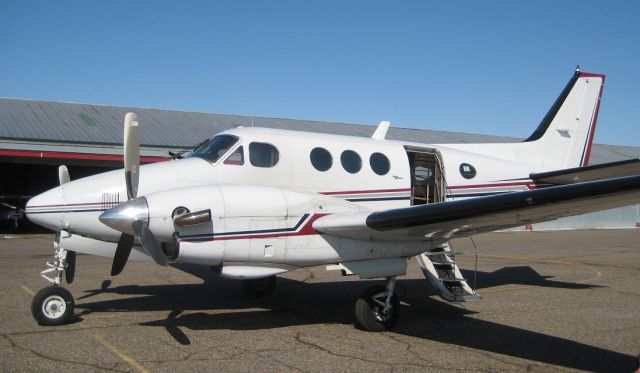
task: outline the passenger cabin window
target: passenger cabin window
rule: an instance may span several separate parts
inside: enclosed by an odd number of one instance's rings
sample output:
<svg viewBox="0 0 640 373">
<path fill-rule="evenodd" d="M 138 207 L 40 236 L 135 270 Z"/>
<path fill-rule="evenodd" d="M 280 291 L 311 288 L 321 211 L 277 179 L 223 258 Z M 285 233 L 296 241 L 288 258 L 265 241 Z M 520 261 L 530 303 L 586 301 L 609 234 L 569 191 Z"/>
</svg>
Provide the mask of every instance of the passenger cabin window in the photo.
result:
<svg viewBox="0 0 640 373">
<path fill-rule="evenodd" d="M 224 162 L 224 164 L 229 165 L 242 165 L 244 164 L 244 160 L 243 147 L 241 146 L 237 149 L 230 155 L 227 158 Z"/>
<path fill-rule="evenodd" d="M 344 169 L 348 172 L 353 174 L 359 172 L 362 166 L 362 161 L 360 156 L 355 152 L 351 150 L 344 150 L 341 155 L 341 163 Z"/>
<path fill-rule="evenodd" d="M 320 171 L 326 171 L 331 168 L 333 160 L 331 155 L 329 151 L 325 149 L 320 147 L 316 147 L 311 151 L 310 156 L 310 160 L 314 168 Z"/>
<path fill-rule="evenodd" d="M 252 142 L 249 146 L 249 152 L 250 162 L 253 166 L 258 167 L 266 167 L 266 168 L 275 166 L 278 162 L 279 158 L 279 152 L 273 145 L 265 143 Z"/>
<path fill-rule="evenodd" d="M 371 168 L 376 174 L 380 175 L 384 175 L 388 173 L 390 169 L 390 163 L 388 159 L 384 154 L 375 152 L 371 155 L 369 160 Z"/>
<path fill-rule="evenodd" d="M 205 159 L 215 164 L 220 158 L 222 156 L 239 141 L 238 137 L 230 135 L 218 135 L 209 141 L 205 143 L 196 149 L 191 155 L 191 157 L 197 157 Z"/>
</svg>

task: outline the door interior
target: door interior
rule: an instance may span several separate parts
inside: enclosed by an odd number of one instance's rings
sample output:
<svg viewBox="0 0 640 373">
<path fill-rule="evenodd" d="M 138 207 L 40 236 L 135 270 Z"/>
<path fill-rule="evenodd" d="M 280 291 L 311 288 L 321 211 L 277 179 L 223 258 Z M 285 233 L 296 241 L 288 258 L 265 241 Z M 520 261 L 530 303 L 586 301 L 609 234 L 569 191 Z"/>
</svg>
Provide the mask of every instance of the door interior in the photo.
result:
<svg viewBox="0 0 640 373">
<path fill-rule="evenodd" d="M 443 169 L 441 163 L 440 158 L 435 151 L 416 149 L 407 149 L 407 153 L 409 160 L 411 175 L 411 205 L 417 205 L 435 203 L 444 201 L 444 196 L 445 186 Z"/>
</svg>

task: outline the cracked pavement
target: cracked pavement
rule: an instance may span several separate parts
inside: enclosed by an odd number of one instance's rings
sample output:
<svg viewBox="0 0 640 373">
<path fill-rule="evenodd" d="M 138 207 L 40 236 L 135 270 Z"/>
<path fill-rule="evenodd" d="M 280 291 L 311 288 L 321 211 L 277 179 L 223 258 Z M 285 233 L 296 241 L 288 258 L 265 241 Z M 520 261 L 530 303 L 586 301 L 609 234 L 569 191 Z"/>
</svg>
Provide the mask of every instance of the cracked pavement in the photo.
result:
<svg viewBox="0 0 640 373">
<path fill-rule="evenodd" d="M 30 315 L 31 294 L 48 284 L 38 276 L 46 261 L 51 259 L 53 234 L 0 236 L 0 258 L 7 264 L 1 273 L 0 361 L 3 371 L 108 371 L 113 372 L 216 371 L 344 372 L 447 371 L 635 371 L 640 351 L 640 230 L 495 233 L 473 237 L 479 250 L 478 271 L 474 274 L 475 254 L 473 245 L 467 238 L 454 241 L 458 262 L 472 285 L 475 277 L 477 290 L 485 299 L 480 303 L 450 304 L 432 295 L 414 260 L 410 261 L 408 274 L 398 280 L 402 297 L 400 322 L 392 332 L 367 333 L 353 328 L 353 307 L 358 294 L 379 281 L 362 280 L 318 267 L 299 270 L 279 276 L 275 294 L 263 300 L 244 297 L 237 281 L 218 278 L 206 267 L 160 268 L 149 262 L 130 262 L 120 276 L 109 277 L 110 259 L 78 255 L 75 283 L 66 286 L 76 299 L 75 321 L 60 327 L 39 327 Z"/>
</svg>

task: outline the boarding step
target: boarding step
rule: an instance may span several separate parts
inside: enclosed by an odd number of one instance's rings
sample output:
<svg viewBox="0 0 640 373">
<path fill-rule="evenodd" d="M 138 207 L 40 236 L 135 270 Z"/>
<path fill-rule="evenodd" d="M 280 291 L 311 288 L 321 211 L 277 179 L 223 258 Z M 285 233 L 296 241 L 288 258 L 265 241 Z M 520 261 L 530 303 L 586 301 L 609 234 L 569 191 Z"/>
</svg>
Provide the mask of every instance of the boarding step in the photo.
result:
<svg viewBox="0 0 640 373">
<path fill-rule="evenodd" d="M 440 297 L 451 302 L 461 302 L 480 301 L 481 297 L 468 285 L 467 281 L 462 275 L 458 267 L 455 263 L 455 254 L 448 243 L 446 243 L 418 256 L 418 263 L 424 275 L 429 281 Z"/>
</svg>

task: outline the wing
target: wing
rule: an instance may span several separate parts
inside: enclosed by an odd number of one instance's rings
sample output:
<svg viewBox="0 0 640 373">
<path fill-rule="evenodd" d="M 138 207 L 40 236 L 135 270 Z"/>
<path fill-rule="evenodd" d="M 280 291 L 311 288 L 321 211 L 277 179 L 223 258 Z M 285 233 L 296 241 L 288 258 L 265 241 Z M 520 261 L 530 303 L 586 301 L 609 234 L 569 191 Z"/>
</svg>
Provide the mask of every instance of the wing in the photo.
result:
<svg viewBox="0 0 640 373">
<path fill-rule="evenodd" d="M 319 219 L 314 224 L 314 228 L 321 233 L 363 240 L 398 241 L 421 240 L 445 241 L 453 238 L 488 232 L 556 219 L 562 217 L 635 204 L 640 201 L 640 176 L 628 176 L 618 178 L 550 187 L 535 190 L 502 194 L 498 195 L 374 212 L 329 215 Z"/>
<path fill-rule="evenodd" d="M 563 185 L 581 182 L 593 181 L 625 176 L 640 175 L 640 159 L 631 159 L 621 161 L 582 167 L 561 170 L 542 173 L 536 173 L 530 174 L 530 178 L 537 184 Z"/>
</svg>

